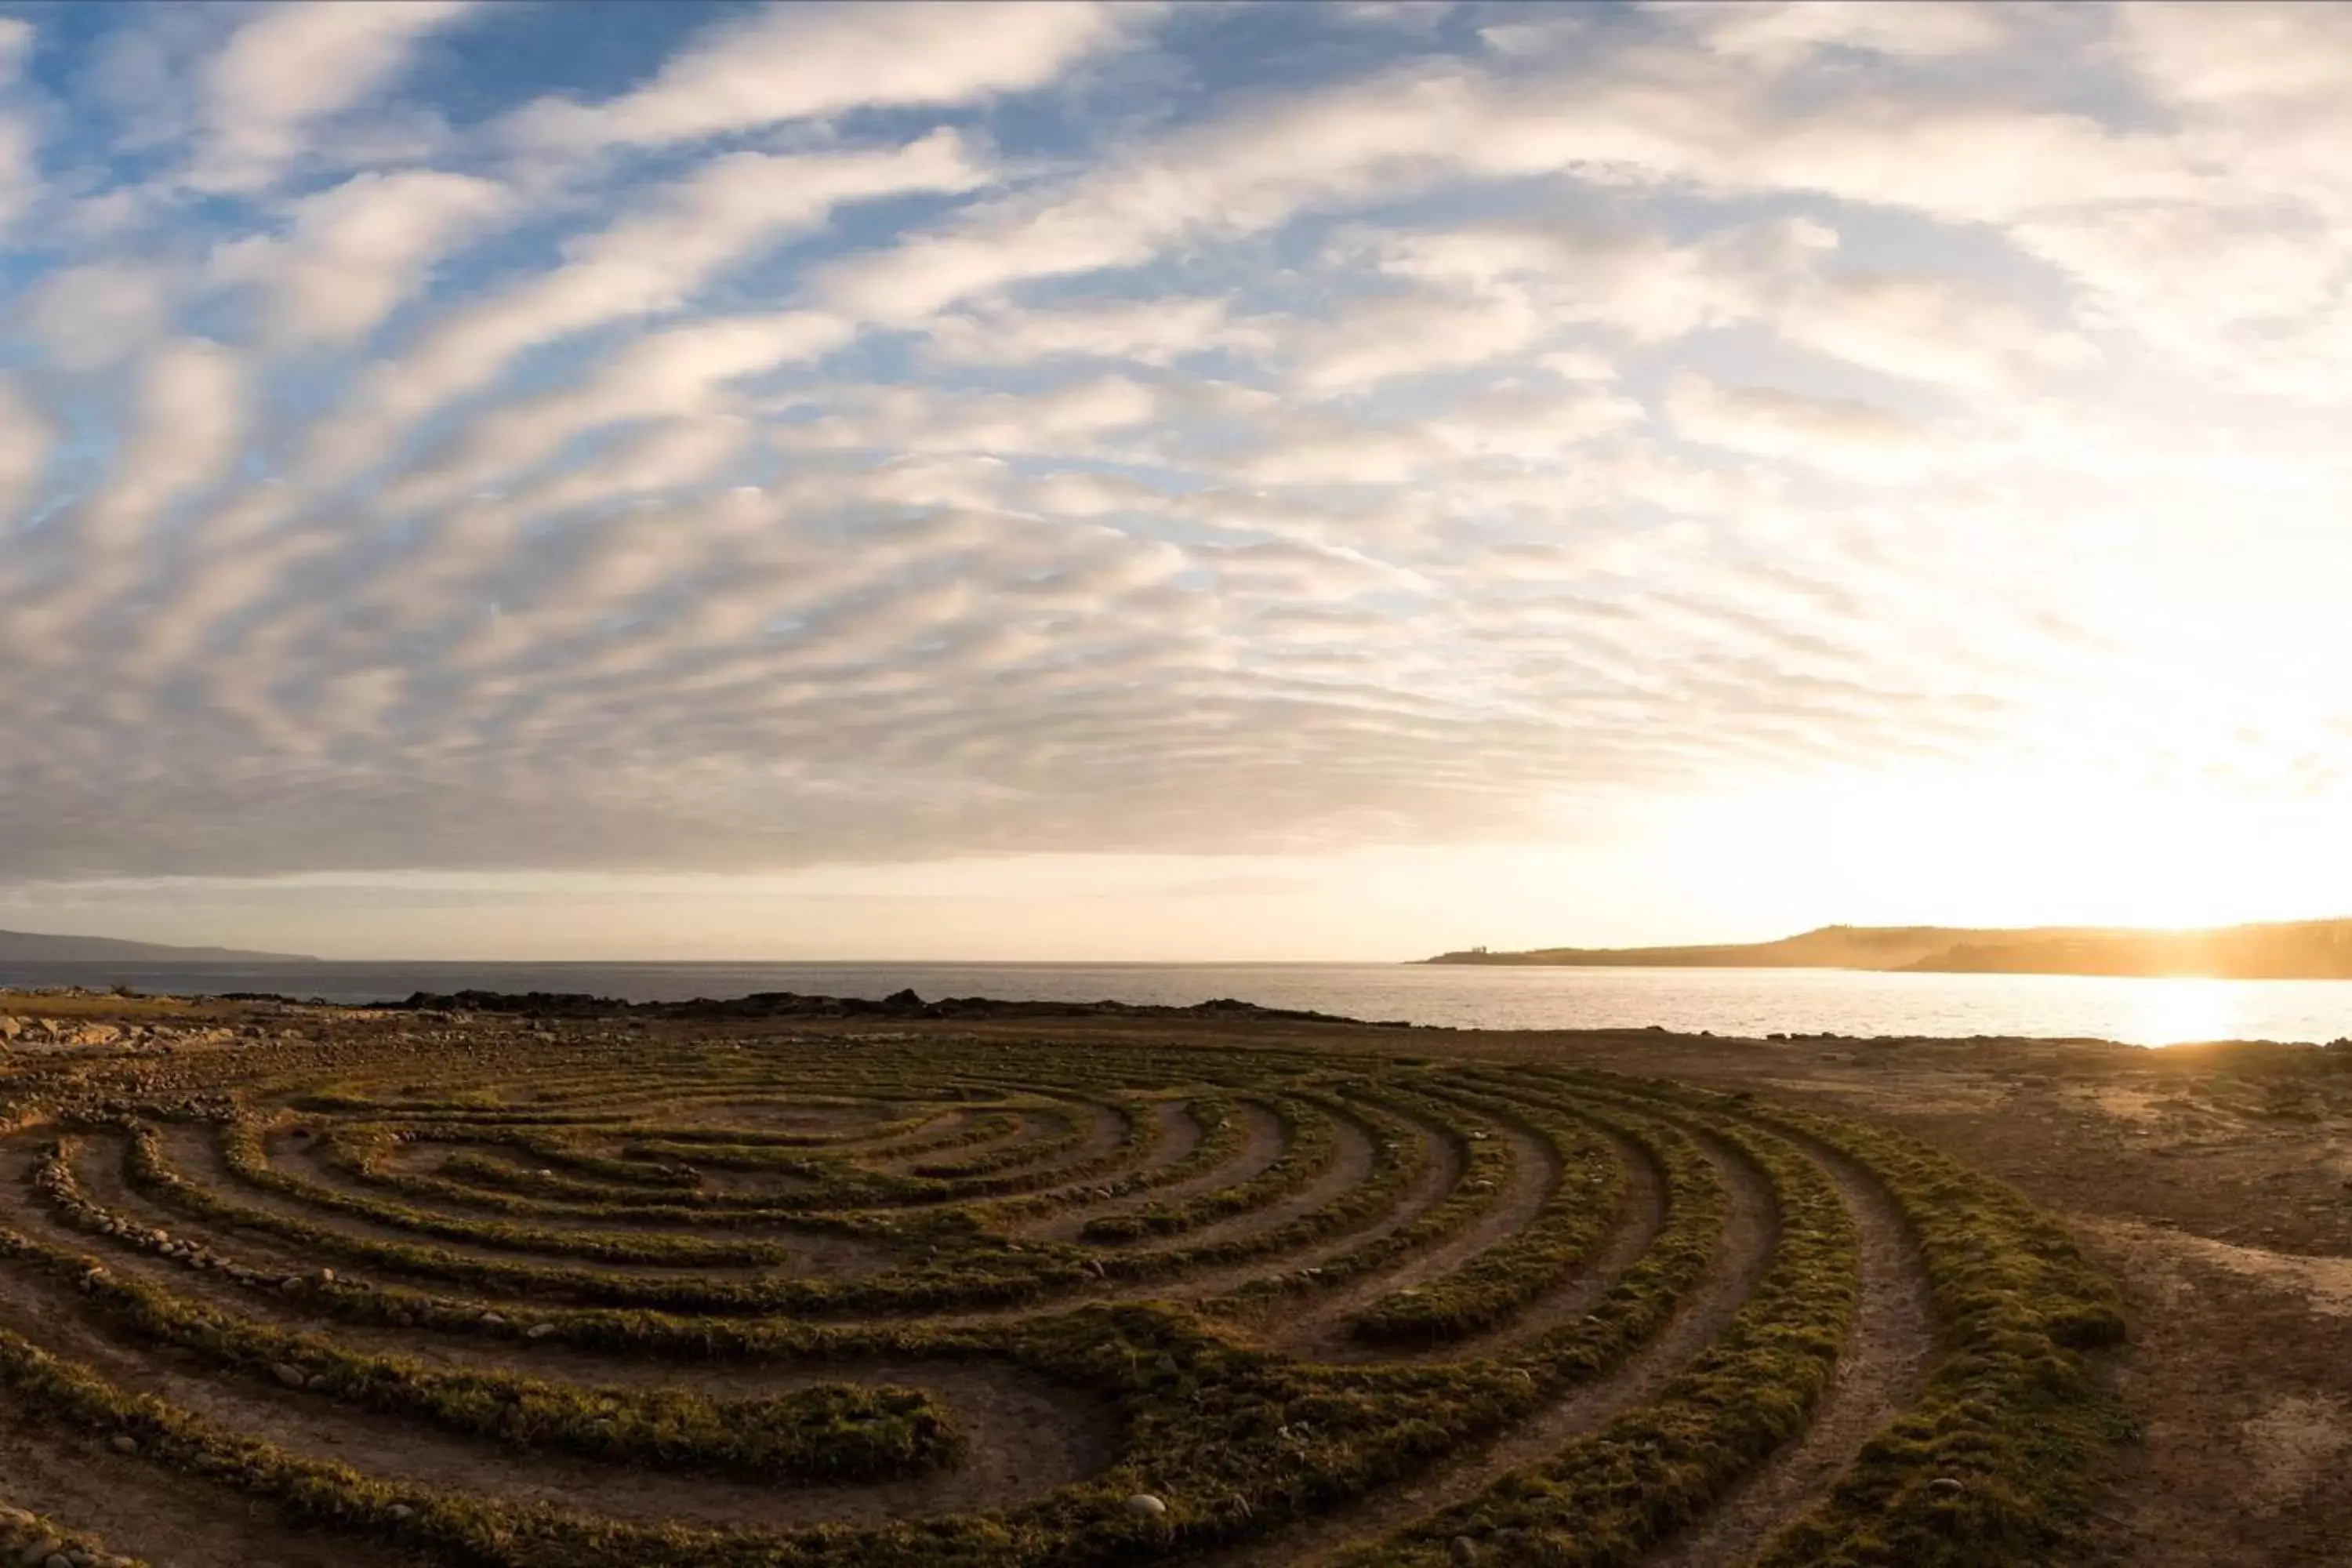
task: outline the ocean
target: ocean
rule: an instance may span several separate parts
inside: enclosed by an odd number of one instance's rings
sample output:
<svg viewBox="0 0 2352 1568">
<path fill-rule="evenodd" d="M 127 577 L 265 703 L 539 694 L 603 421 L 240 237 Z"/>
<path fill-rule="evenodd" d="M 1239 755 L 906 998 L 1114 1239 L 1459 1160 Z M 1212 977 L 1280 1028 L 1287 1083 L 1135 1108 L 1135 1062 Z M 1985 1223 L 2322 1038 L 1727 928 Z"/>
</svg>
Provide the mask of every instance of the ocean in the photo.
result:
<svg viewBox="0 0 2352 1568">
<path fill-rule="evenodd" d="M 1748 1036 L 1778 1033 L 1885 1036 L 2099 1037 L 2150 1046 L 2223 1037 L 2324 1042 L 2352 1036 L 2352 981 L 2238 981 L 2021 975 L 1874 973 L 1837 970 L 1535 968 L 1378 964 L 717 963 L 469 963 L 383 962 L 287 965 L 0 964 L 0 986 L 82 985 L 183 994 L 255 990 L 344 1003 L 396 1000 L 418 991 L 572 991 L 638 1001 L 677 1001 L 776 991 L 877 998 L 908 988 L 928 999 L 953 996 L 1184 1005 L 1222 998 L 1364 1018 L 1482 1028 L 1661 1027 Z"/>
</svg>

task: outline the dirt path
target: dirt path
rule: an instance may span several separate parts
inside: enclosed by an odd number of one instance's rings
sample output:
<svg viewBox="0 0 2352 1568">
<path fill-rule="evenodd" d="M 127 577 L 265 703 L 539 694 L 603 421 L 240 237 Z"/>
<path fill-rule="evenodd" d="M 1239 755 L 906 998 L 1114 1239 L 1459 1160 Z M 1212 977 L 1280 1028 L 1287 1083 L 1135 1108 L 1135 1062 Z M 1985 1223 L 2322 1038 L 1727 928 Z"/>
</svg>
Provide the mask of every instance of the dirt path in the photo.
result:
<svg viewBox="0 0 2352 1568">
<path fill-rule="evenodd" d="M 1853 1163 L 1817 1144 L 1799 1139 L 1836 1184 L 1860 1233 L 1862 1295 L 1855 1324 L 1839 1359 L 1832 1382 L 1802 1435 L 1750 1474 L 1702 1521 L 1647 1560 L 1662 1568 L 1710 1568 L 1749 1561 L 1781 1526 L 1796 1519 L 1827 1492 L 1869 1439 L 1915 1401 L 1934 1363 L 1937 1349 L 1934 1305 L 1922 1262 L 1897 1208 L 1878 1182 Z"/>
<path fill-rule="evenodd" d="M 803 1277 L 849 1278 L 887 1268 L 896 1255 L 877 1242 L 797 1230 L 785 1222 L 707 1230 L 668 1223 L 654 1226 L 620 1216 L 584 1216 L 544 1212 L 486 1216 L 481 1211 L 446 1207 L 403 1194 L 394 1199 L 339 1184 L 331 1169 L 273 1141 L 268 1148 L 273 1165 L 332 1194 L 377 1203 L 390 1201 L 462 1224 L 480 1224 L 487 1218 L 530 1228 L 578 1235 L 673 1236 L 698 1241 L 724 1238 L 781 1240 L 787 1248 L 786 1272 Z M 361 1240 L 438 1247 L 491 1263 L 550 1262 L 552 1256 L 525 1247 L 500 1247 L 453 1239 L 325 1207 L 247 1183 L 228 1169 L 212 1135 L 203 1127 L 168 1126 L 161 1129 L 165 1156 L 180 1174 L 247 1207 L 294 1219 Z M 574 1266 L 675 1277 L 682 1268 L 673 1264 L 607 1265 L 599 1260 L 566 1256 L 563 1260 Z"/>
<path fill-rule="evenodd" d="M 825 1523 L 862 1526 L 1020 1504 L 1097 1471 L 1108 1461 L 1108 1423 L 1062 1401 L 1005 1384 L 970 1388 L 988 1403 L 953 1414 L 974 1438 L 962 1463 L 912 1479 L 859 1486 L 792 1483 L 646 1468 L 549 1451 L 521 1451 L 443 1431 L 423 1421 L 343 1406 L 324 1396 L 271 1389 L 198 1370 L 168 1352 L 112 1340 L 87 1316 L 76 1293 L 19 1264 L 0 1264 L 0 1323 L 58 1355 L 89 1367 L 118 1387 L 153 1395 L 228 1429 L 272 1441 L 294 1452 L 345 1464 L 385 1481 L 520 1502 L 542 1503 L 646 1524 L 677 1521 L 713 1527 L 797 1528 Z M 759 1383 L 749 1368 L 733 1368 L 738 1392 L 751 1392 Z"/>
<path fill-rule="evenodd" d="M 1336 1146 L 1328 1162 L 1304 1185 L 1266 1207 L 1207 1225 L 1157 1244 L 1146 1244 L 1131 1250 L 1146 1254 L 1185 1250 L 1250 1237 L 1274 1229 L 1323 1206 L 1363 1182 L 1372 1170 L 1375 1150 L 1370 1135 L 1352 1119 L 1328 1114 Z M 1248 1180 L 1245 1175 L 1229 1180 Z"/>
<path fill-rule="evenodd" d="M 1520 1129 L 1505 1125 L 1502 1135 L 1513 1144 L 1511 1180 L 1496 1200 L 1458 1234 L 1328 1293 L 1285 1305 L 1277 1322 L 1265 1334 L 1270 1347 L 1301 1358 L 1326 1361 L 1394 1360 L 1393 1352 L 1374 1352 L 1348 1339 L 1345 1321 L 1362 1307 L 1393 1291 L 1443 1276 L 1525 1226 L 1557 1184 L 1558 1171 L 1548 1152 Z M 1451 1138 L 1423 1129 L 1435 1156 L 1406 1204 L 1400 1204 L 1395 1228 L 1402 1228 L 1443 1200 L 1461 1179 L 1465 1162 Z"/>
<path fill-rule="evenodd" d="M 0 1399 L 0 1500 L 101 1536 L 110 1551 L 144 1559 L 155 1568 L 402 1568 L 414 1559 L 363 1541 L 297 1529 L 235 1493 L 134 1458 L 112 1455 L 98 1438 L 43 1425 L 37 1415 Z"/>
<path fill-rule="evenodd" d="M 358 1181 L 325 1160 L 317 1143 L 280 1134 L 265 1139 L 265 1157 L 273 1169 L 330 1194 L 381 1205 L 395 1205 L 460 1223 L 479 1224 L 488 1220 L 547 1230 L 664 1236 L 707 1241 L 713 1231 L 668 1218 L 651 1218 L 625 1211 L 609 1214 L 580 1212 L 555 1199 L 533 1203 L 524 1212 L 403 1192 Z M 168 1158 L 182 1173 L 254 1207 L 269 1207 L 392 1238 L 418 1239 L 419 1234 L 396 1226 L 309 1207 L 299 1199 L 250 1184 L 228 1169 L 209 1128 L 167 1125 L 160 1128 Z M 724 1234 L 772 1239 L 791 1230 L 788 1221 L 780 1219 L 726 1226 Z"/>
<path fill-rule="evenodd" d="M 1719 1172 L 1729 1198 L 1729 1211 L 1722 1242 L 1702 1283 L 1661 1334 L 1613 1372 L 1564 1394 L 1555 1404 L 1494 1439 L 1404 1484 L 1391 1486 L 1241 1547 L 1192 1560 L 1219 1568 L 1288 1568 L 1315 1562 L 1352 1543 L 1379 1539 L 1433 1511 L 1471 1499 L 1513 1468 L 1539 1460 L 1567 1443 L 1650 1398 L 1721 1334 L 1768 1268 L 1778 1240 L 1778 1214 L 1768 1182 L 1746 1158 L 1717 1139 L 1695 1133 Z"/>
<path fill-rule="evenodd" d="M 1011 1228 L 1011 1234 L 1043 1240 L 1068 1241 L 1076 1238 L 1089 1219 L 1153 1204 L 1179 1200 L 1233 1183 L 1250 1179 L 1278 1158 L 1282 1148 L 1281 1127 L 1270 1113 L 1252 1102 L 1237 1108 L 1245 1123 L 1245 1137 L 1233 1159 L 1185 1181 L 1119 1198 L 1071 1206 Z M 1205 1135 L 1190 1104 L 1178 1103 L 1163 1108 L 1159 1113 L 1163 1119 L 1160 1154 L 1139 1170 L 1162 1169 L 1191 1155 Z"/>
</svg>

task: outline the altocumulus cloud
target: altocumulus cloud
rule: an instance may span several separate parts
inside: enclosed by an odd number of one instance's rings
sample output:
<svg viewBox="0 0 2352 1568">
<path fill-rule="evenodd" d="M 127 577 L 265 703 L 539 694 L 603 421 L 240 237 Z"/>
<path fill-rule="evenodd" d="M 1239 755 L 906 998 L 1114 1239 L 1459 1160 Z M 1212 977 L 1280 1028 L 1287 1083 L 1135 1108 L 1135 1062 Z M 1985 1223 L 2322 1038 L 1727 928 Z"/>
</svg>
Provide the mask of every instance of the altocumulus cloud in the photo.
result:
<svg viewBox="0 0 2352 1568">
<path fill-rule="evenodd" d="M 2352 375 L 2352 24 L 2334 7 L 1885 5 L 1203 7 L 1087 5 L 529 7 L 336 4 L 42 10 L 1 24 L 0 879 L 403 870 L 734 869 L 1022 849 L 1201 853 L 1547 836 L 1628 801 L 2002 752 L 2168 767 L 2180 737 L 2068 723 L 2128 700 L 2156 647 L 2214 691 L 2263 682 L 2262 723 L 2227 727 L 2232 767 L 2303 791 L 2339 789 L 2352 716 L 2334 682 L 2278 679 L 2325 647 L 2336 605 L 2258 573 L 2189 584 L 2161 562 L 2221 542 L 2307 585 L 2347 569 L 2339 429 Z M 2234 633 L 2183 646 L 2181 610 Z"/>
</svg>

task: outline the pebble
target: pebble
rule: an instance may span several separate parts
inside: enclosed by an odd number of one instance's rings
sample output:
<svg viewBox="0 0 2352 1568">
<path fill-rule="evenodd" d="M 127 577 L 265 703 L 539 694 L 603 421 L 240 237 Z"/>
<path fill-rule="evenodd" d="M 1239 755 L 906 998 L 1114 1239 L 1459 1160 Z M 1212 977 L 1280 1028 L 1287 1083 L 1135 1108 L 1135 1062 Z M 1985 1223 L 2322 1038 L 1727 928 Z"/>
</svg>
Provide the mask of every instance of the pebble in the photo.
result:
<svg viewBox="0 0 2352 1568">
<path fill-rule="evenodd" d="M 124 1455 L 136 1455 L 140 1450 L 140 1446 L 137 1440 L 129 1435 L 118 1433 L 109 1439 L 109 1447 L 115 1453 Z"/>
<path fill-rule="evenodd" d="M 1164 1518 L 1168 1511 L 1167 1506 L 1161 1499 L 1152 1494 L 1138 1493 L 1127 1498 L 1124 1505 L 1129 1514 L 1138 1519 L 1156 1521 Z"/>
<path fill-rule="evenodd" d="M 1941 1496 L 1958 1496 L 1966 1490 L 1965 1483 L 1953 1477 L 1937 1477 L 1928 1483 L 1928 1490 Z"/>
<path fill-rule="evenodd" d="M 282 1384 L 290 1389 L 303 1388 L 308 1384 L 308 1374 L 301 1369 L 289 1363 L 281 1363 L 272 1366 L 272 1375 Z"/>
<path fill-rule="evenodd" d="M 1477 1544 L 1472 1538 L 1465 1535 L 1457 1535 L 1451 1539 L 1448 1548 L 1449 1562 L 1458 1564 L 1474 1564 L 1478 1561 L 1480 1553 Z"/>
</svg>

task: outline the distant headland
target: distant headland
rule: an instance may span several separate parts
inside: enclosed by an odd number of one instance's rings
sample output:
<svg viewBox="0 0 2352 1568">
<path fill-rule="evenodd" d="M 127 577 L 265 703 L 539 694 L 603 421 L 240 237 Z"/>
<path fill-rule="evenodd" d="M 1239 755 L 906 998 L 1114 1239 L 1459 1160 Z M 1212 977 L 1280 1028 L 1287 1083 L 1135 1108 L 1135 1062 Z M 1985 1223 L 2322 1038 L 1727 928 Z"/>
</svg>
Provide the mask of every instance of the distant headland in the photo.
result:
<svg viewBox="0 0 2352 1568">
<path fill-rule="evenodd" d="M 2352 918 L 2183 931 L 2062 927 L 2008 929 L 1829 926 L 1776 941 L 1742 944 L 1611 949 L 1553 948 L 1502 952 L 1472 948 L 1420 962 L 1437 964 L 1672 967 L 1810 967 L 1918 973 L 2041 973 L 2147 977 L 2352 979 Z"/>
<path fill-rule="evenodd" d="M 180 946 L 76 935 L 58 935 L 0 931 L 0 963 L 304 963 L 318 961 L 304 955 L 203 946 Z"/>
</svg>

